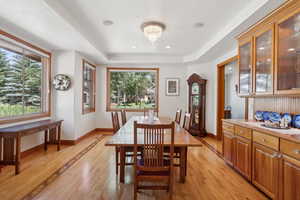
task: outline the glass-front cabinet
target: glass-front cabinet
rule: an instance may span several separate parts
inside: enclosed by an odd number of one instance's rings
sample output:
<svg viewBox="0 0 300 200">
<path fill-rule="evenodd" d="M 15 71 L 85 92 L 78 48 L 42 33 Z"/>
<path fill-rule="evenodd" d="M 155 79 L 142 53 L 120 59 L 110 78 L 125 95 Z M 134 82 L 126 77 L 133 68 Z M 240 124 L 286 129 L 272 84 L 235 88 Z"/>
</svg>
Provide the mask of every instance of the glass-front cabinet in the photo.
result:
<svg viewBox="0 0 300 200">
<path fill-rule="evenodd" d="M 267 26 L 263 29 L 258 32 L 254 35 L 254 63 L 253 67 L 254 69 L 254 73 L 253 77 L 254 81 L 253 88 L 254 86 L 254 93 L 257 95 L 273 94 L 273 45 L 273 41 L 274 25 L 270 25 L 272 26 Z"/>
<path fill-rule="evenodd" d="M 247 96 L 251 94 L 252 92 L 252 44 L 251 39 L 249 39 L 244 42 L 240 43 L 239 48 L 239 95 L 242 96 Z"/>
<path fill-rule="evenodd" d="M 206 135 L 205 124 L 205 108 L 206 80 L 201 78 L 199 75 L 195 74 L 192 74 L 187 81 L 189 86 L 189 113 L 191 113 L 191 124 L 189 132 L 193 135 L 204 136 Z"/>
<path fill-rule="evenodd" d="M 239 79 L 238 88 L 238 93 L 240 97 L 253 97 L 262 95 L 267 96 L 300 95 L 300 1 L 288 1 L 287 3 L 265 18 L 245 32 L 238 36 Z"/>
<path fill-rule="evenodd" d="M 278 36 L 277 40 L 278 42 L 277 55 L 276 81 L 276 94 L 300 94 L 300 12 L 298 11 L 292 15 L 288 15 L 284 18 L 278 22 L 277 27 Z"/>
</svg>

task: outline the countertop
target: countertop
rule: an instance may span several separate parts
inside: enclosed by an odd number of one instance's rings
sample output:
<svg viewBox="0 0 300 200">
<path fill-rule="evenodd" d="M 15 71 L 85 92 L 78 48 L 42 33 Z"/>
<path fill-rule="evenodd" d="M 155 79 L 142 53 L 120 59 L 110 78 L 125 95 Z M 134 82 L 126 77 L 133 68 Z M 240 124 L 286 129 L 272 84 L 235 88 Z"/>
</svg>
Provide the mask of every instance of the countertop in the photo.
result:
<svg viewBox="0 0 300 200">
<path fill-rule="evenodd" d="M 247 128 L 253 129 L 253 130 L 261 132 L 274 136 L 288 140 L 298 143 L 300 143 L 300 129 L 293 128 L 287 129 L 274 129 L 261 126 L 262 122 L 258 122 L 254 120 L 236 119 L 223 119 L 222 121 L 233 124 L 241 126 Z"/>
</svg>

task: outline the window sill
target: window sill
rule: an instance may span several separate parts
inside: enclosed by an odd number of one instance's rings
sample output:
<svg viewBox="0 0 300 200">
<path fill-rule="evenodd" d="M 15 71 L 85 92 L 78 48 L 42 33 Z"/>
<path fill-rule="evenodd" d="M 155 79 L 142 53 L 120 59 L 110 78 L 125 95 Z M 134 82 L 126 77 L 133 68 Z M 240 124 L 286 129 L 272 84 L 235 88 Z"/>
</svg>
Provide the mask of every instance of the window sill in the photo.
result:
<svg viewBox="0 0 300 200">
<path fill-rule="evenodd" d="M 32 114 L 24 116 L 16 117 L 10 119 L 8 118 L 0 119 L 0 125 L 9 124 L 14 123 L 27 121 L 36 119 L 46 117 L 50 117 L 50 112 L 46 112 L 48 113 L 42 113 Z"/>
</svg>

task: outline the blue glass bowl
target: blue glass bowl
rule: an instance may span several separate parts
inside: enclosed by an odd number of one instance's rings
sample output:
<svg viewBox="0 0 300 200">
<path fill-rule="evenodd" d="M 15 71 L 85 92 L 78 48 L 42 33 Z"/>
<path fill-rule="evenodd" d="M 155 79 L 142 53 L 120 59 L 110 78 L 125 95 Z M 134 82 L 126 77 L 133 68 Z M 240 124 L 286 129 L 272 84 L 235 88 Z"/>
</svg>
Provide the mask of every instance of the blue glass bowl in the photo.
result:
<svg viewBox="0 0 300 200">
<path fill-rule="evenodd" d="M 289 127 L 290 126 L 292 122 L 292 117 L 290 113 L 284 113 L 283 115 L 282 113 L 282 118 L 286 118 L 288 122 Z"/>
<path fill-rule="evenodd" d="M 270 120 L 270 112 L 268 111 L 264 111 L 262 115 L 263 115 L 263 120 L 265 121 Z"/>
<path fill-rule="evenodd" d="M 300 115 L 295 115 L 293 119 L 293 126 L 296 128 L 300 128 Z"/>
<path fill-rule="evenodd" d="M 270 112 L 269 115 L 269 120 L 272 122 L 280 122 L 281 118 L 281 115 L 279 113 L 275 112 Z"/>
<path fill-rule="evenodd" d="M 263 111 L 256 111 L 255 114 L 255 119 L 258 121 L 262 121 L 263 119 Z"/>
</svg>

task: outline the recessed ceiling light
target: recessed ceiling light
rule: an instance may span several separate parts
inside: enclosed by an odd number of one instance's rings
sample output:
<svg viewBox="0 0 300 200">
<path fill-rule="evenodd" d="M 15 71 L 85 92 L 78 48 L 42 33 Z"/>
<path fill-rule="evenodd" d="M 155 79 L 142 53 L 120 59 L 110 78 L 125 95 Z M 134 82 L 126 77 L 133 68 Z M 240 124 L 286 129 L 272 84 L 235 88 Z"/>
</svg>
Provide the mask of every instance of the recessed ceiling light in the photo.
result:
<svg viewBox="0 0 300 200">
<path fill-rule="evenodd" d="M 110 26 L 114 24 L 114 22 L 110 20 L 104 20 L 103 23 L 103 25 L 108 26 Z"/>
<path fill-rule="evenodd" d="M 197 28 L 202 28 L 204 25 L 204 23 L 200 22 L 198 22 L 194 24 L 194 27 Z"/>
<path fill-rule="evenodd" d="M 263 47 L 259 47 L 259 50 L 264 50 L 266 48 Z"/>
<path fill-rule="evenodd" d="M 138 48 L 134 45 L 131 47 L 134 49 Z"/>
<path fill-rule="evenodd" d="M 169 45 L 168 45 L 164 48 L 169 49 L 172 47 Z"/>
</svg>

